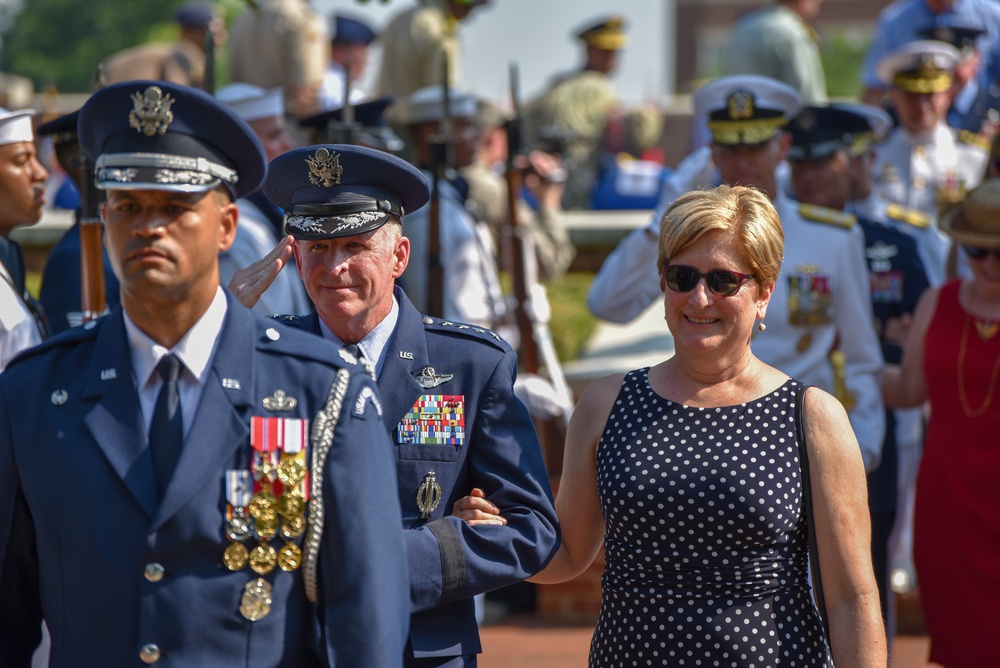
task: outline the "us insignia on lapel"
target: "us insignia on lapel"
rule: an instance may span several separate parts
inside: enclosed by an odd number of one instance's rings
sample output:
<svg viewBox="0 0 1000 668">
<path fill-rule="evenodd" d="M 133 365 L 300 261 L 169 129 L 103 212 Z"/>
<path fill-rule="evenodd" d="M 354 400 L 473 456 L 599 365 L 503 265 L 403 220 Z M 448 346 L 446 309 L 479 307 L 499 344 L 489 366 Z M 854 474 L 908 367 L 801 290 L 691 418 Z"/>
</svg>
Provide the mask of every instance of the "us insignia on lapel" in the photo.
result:
<svg viewBox="0 0 1000 668">
<path fill-rule="evenodd" d="M 398 443 L 403 444 L 452 445 L 463 446 L 465 440 L 464 395 L 421 395 L 410 410 L 398 424 Z"/>
</svg>

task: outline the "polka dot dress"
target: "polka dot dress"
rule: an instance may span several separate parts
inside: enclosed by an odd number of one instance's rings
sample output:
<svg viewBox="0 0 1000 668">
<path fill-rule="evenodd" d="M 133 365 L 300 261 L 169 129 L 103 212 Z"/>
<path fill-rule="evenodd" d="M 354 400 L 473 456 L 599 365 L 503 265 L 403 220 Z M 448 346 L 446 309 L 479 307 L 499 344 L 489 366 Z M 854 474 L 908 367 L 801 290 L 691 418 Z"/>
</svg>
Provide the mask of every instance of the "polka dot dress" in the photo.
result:
<svg viewBox="0 0 1000 668">
<path fill-rule="evenodd" d="M 664 666 L 833 666 L 807 583 L 807 538 L 801 505 L 800 473 L 793 415 L 795 396 L 803 386 L 793 380 L 758 400 L 734 406 L 711 408 L 688 407 L 662 398 L 648 384 L 648 368 L 627 374 L 597 449 L 597 481 L 606 530 L 606 564 L 602 582 L 602 608 L 590 651 L 591 667 Z"/>
</svg>

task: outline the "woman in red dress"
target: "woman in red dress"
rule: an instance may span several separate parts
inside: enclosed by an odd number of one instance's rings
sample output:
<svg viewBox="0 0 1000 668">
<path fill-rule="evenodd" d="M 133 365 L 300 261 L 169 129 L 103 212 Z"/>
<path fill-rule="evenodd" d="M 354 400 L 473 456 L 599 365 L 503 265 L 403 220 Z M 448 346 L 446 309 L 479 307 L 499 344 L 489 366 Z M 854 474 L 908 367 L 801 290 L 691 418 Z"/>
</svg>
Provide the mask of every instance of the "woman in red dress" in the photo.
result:
<svg viewBox="0 0 1000 668">
<path fill-rule="evenodd" d="M 917 481 L 914 526 L 914 556 L 927 629 L 931 638 L 931 660 L 950 668 L 995 665 L 1000 657 L 1000 451 L 1000 207 L 1000 179 L 990 179 L 968 194 L 965 200 L 942 217 L 939 226 L 966 254 L 974 277 L 970 280 L 955 280 L 925 292 L 917 308 L 900 367 L 887 369 L 884 382 L 886 404 L 895 407 L 915 406 L 929 400 L 931 415 Z"/>
</svg>

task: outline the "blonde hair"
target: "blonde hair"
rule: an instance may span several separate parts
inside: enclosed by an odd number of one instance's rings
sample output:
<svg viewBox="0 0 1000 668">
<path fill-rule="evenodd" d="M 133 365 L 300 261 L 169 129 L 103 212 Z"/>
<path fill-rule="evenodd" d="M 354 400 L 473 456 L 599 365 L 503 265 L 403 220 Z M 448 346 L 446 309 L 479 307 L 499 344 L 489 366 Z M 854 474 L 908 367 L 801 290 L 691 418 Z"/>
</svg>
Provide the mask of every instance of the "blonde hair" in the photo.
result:
<svg viewBox="0 0 1000 668">
<path fill-rule="evenodd" d="M 783 254 L 783 232 L 778 215 L 771 201 L 765 194 L 753 187 L 721 185 L 713 189 L 691 191 L 675 200 L 663 215 L 659 238 L 657 267 L 661 277 L 670 260 L 711 231 L 719 230 L 729 233 L 735 241 L 740 258 L 750 266 L 758 284 L 758 291 L 764 286 L 772 285 L 777 279 L 781 266 Z"/>
</svg>

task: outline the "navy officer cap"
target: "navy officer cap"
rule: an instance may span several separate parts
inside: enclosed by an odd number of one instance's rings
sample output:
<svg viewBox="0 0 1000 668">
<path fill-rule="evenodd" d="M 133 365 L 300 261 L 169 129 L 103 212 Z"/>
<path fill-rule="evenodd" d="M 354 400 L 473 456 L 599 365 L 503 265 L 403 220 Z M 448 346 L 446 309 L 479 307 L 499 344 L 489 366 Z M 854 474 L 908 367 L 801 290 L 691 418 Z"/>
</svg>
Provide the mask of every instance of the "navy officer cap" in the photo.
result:
<svg viewBox="0 0 1000 668">
<path fill-rule="evenodd" d="M 266 171 L 266 160 L 264 150 L 252 129 L 224 104 L 199 89 L 161 81 L 128 81 L 109 86 L 95 92 L 81 109 L 78 121 L 79 141 L 88 157 L 95 165 L 95 183 L 100 189 L 143 189 L 188 192 L 204 192 L 224 184 L 236 198 L 243 197 L 257 189 Z"/>
<path fill-rule="evenodd" d="M 841 149 L 849 149 L 852 144 L 854 136 L 871 131 L 870 124 L 864 116 L 844 108 L 827 106 L 806 106 L 789 124 L 788 129 L 791 136 L 791 144 L 788 155 L 789 160 L 795 161 L 814 160 L 824 158 Z"/>
<path fill-rule="evenodd" d="M 396 215 L 401 221 L 405 213 L 417 210 L 428 201 L 430 193 L 429 184 L 419 169 L 395 156 L 372 148 L 341 144 L 323 144 L 298 149 L 282 154 L 271 161 L 262 190 L 270 201 L 286 212 L 284 232 L 302 240 L 324 239 L 357 235 L 378 229 Z"/>
<path fill-rule="evenodd" d="M 174 18 L 181 26 L 195 28 L 202 28 L 208 25 L 214 19 L 214 14 L 210 6 L 200 3 L 191 3 L 182 7 L 175 13 Z"/>
<path fill-rule="evenodd" d="M 961 51 L 975 48 L 977 38 L 986 33 L 983 29 L 972 27 L 935 25 L 917 32 L 918 36 L 924 40 L 934 40 L 944 42 L 953 46 Z"/>
<path fill-rule="evenodd" d="M 354 120 L 360 142 L 386 151 L 397 152 L 403 148 L 403 142 L 389 127 L 384 115 L 384 111 L 392 101 L 392 97 L 384 97 L 353 105 Z M 345 107 L 339 107 L 298 121 L 301 127 L 314 129 L 314 139 L 318 144 L 336 140 L 343 136 L 342 131 L 345 127 L 343 118 Z"/>
<path fill-rule="evenodd" d="M 39 126 L 35 131 L 36 136 L 50 136 L 53 145 L 58 145 L 68 143 L 77 143 L 77 123 L 79 114 L 79 110 L 58 117 Z"/>
<path fill-rule="evenodd" d="M 359 44 L 368 45 L 375 40 L 377 36 L 374 30 L 362 21 L 338 14 L 332 17 L 330 29 L 333 43 L 354 44 Z"/>
</svg>

